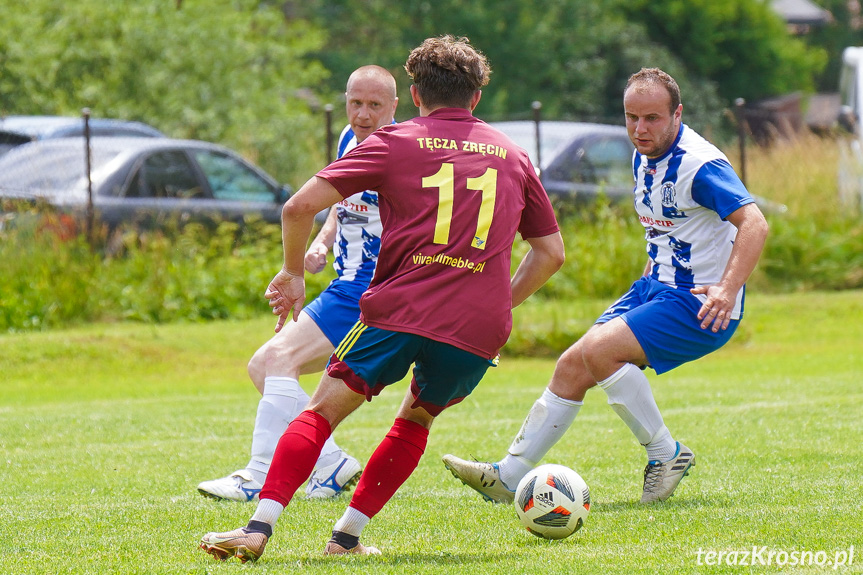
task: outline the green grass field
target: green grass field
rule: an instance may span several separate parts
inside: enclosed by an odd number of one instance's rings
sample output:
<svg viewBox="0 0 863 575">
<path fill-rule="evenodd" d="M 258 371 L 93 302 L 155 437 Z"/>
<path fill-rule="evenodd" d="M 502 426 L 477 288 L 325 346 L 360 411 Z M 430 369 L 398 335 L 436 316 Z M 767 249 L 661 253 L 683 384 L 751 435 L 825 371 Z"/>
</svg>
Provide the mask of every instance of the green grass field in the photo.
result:
<svg viewBox="0 0 863 575">
<path fill-rule="evenodd" d="M 0 572 L 6 574 L 403 573 L 863 573 L 863 389 L 863 292 L 749 297 L 744 325 L 729 345 L 716 354 L 651 380 L 670 430 L 696 452 L 698 464 L 669 502 L 648 507 L 638 505 L 645 454 L 607 405 L 603 392 L 593 390 L 571 431 L 546 459 L 576 468 L 590 485 L 594 505 L 583 530 L 558 543 L 537 539 L 519 527 L 512 507 L 488 504 L 450 476 L 439 459 L 447 452 L 485 459 L 500 457 L 552 371 L 553 359 L 504 359 L 469 399 L 439 417 L 417 472 L 365 531 L 363 540 L 384 550 L 382 558 L 324 558 L 319 554 L 347 500 L 311 503 L 297 498 L 284 514 L 262 560 L 254 566 L 216 562 L 196 547 L 202 533 L 244 525 L 254 509 L 251 505 L 214 502 L 196 494 L 197 482 L 229 473 L 246 463 L 258 395 L 245 377 L 245 360 L 272 330 L 272 317 L 246 322 L 150 326 L 134 324 L 102 325 L 64 331 L 0 336 L 0 541 Z M 364 461 L 390 425 L 405 386 L 404 382 L 354 414 L 336 431 L 339 444 Z M 553 308 L 563 323 L 572 310 L 599 310 L 605 302 Z M 528 323 L 541 306 L 518 309 L 517 326 Z M 743 554 L 757 548 L 756 562 L 771 560 L 771 565 L 742 566 Z M 797 558 L 825 565 L 784 565 Z M 303 383 L 310 392 L 317 379 L 309 376 Z"/>
</svg>

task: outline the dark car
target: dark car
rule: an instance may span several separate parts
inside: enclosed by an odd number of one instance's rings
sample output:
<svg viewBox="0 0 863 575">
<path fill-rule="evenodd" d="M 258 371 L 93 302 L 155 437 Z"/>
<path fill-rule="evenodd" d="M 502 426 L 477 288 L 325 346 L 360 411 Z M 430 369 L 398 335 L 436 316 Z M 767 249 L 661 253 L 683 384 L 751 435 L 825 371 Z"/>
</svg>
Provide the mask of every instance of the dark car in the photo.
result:
<svg viewBox="0 0 863 575">
<path fill-rule="evenodd" d="M 84 136 L 84 119 L 79 117 L 53 116 L 0 116 L 0 156 L 15 147 L 33 141 L 65 137 Z M 151 126 L 141 122 L 101 118 L 91 118 L 88 123 L 91 136 L 136 137 L 164 137 L 163 133 Z"/>
<path fill-rule="evenodd" d="M 542 182 L 550 197 L 558 204 L 583 204 L 596 198 L 600 192 L 613 201 L 632 201 L 634 178 L 632 163 L 634 147 L 624 126 L 564 121 L 545 121 L 539 123 L 541 145 L 537 151 L 536 142 L 536 123 L 531 121 L 515 121 L 491 123 L 527 151 L 532 161 L 539 171 Z M 763 212 L 774 214 L 787 212 L 787 207 L 783 204 L 753 194 L 753 198 Z"/>
<path fill-rule="evenodd" d="M 240 222 L 250 216 L 274 223 L 280 221 L 281 206 L 290 194 L 290 188 L 278 184 L 272 177 L 234 152 L 216 144 L 199 141 L 162 138 L 125 138 L 103 137 L 91 139 L 91 171 L 93 202 L 97 218 L 111 227 L 128 221 L 148 228 L 175 219 L 181 223 L 191 220 L 232 220 Z M 85 143 L 84 138 L 62 138 L 34 142 L 17 147 L 0 158 L 0 198 L 30 202 L 43 201 L 63 212 L 84 213 L 88 202 Z"/>
<path fill-rule="evenodd" d="M 492 126 L 502 131 L 527 152 L 540 174 L 543 184 L 549 195 L 556 199 L 579 203 L 590 201 L 596 198 L 600 191 L 613 200 L 631 200 L 633 187 L 632 156 L 634 148 L 624 126 L 562 121 L 545 121 L 539 123 L 540 147 L 537 151 L 536 138 L 537 125 L 533 121 L 491 122 Z"/>
</svg>

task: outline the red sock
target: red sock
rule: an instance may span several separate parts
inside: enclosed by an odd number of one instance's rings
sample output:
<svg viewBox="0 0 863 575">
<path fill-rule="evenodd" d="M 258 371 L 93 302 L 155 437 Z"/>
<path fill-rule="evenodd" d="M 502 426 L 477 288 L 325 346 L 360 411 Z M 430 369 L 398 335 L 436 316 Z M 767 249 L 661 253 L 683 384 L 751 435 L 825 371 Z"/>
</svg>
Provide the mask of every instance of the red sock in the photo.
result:
<svg viewBox="0 0 863 575">
<path fill-rule="evenodd" d="M 324 444 L 331 434 L 330 424 L 324 417 L 312 411 L 306 410 L 301 413 L 291 422 L 279 441 L 265 483 L 259 495 L 260 499 L 272 499 L 284 506 L 288 504 L 297 490 L 310 477 Z"/>
<path fill-rule="evenodd" d="M 364 470 L 350 505 L 367 516 L 372 517 L 377 514 L 413 472 L 424 452 L 427 442 L 429 430 L 419 424 L 397 417 L 391 429 L 372 455 Z"/>
</svg>

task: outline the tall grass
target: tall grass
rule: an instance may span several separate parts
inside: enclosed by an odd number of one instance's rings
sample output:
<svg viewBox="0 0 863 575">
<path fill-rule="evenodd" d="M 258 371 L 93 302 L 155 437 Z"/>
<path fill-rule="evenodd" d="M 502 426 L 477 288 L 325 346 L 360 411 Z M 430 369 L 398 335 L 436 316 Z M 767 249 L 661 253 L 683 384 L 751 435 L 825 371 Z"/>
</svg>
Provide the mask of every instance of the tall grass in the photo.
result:
<svg viewBox="0 0 863 575">
<path fill-rule="evenodd" d="M 841 204 L 838 191 L 839 142 L 835 139 L 804 132 L 792 139 L 778 140 L 768 147 L 750 146 L 746 152 L 746 184 L 753 193 L 784 204 L 788 207 L 787 213 L 770 216 L 771 231 L 758 270 L 751 284 L 761 290 L 778 291 L 795 291 L 815 289 L 847 289 L 863 287 L 863 213 L 848 210 Z M 729 158 L 739 166 L 739 150 L 729 151 Z"/>
</svg>

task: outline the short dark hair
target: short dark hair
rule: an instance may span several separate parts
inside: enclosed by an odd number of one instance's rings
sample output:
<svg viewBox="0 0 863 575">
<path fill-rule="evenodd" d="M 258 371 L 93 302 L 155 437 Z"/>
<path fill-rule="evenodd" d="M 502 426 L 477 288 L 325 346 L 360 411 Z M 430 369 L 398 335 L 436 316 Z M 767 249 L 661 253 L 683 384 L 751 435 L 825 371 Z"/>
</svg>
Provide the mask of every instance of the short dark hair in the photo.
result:
<svg viewBox="0 0 863 575">
<path fill-rule="evenodd" d="M 422 103 L 428 107 L 469 107 L 473 94 L 488 82 L 491 69 L 485 56 L 469 44 L 468 38 L 446 35 L 434 38 L 429 38 L 411 52 L 404 67 L 417 89 Z"/>
<path fill-rule="evenodd" d="M 671 113 L 673 114 L 681 103 L 680 89 L 676 81 L 670 75 L 658 68 L 643 68 L 639 71 L 631 75 L 628 80 L 624 90 L 624 94 L 628 91 L 631 86 L 636 84 L 644 86 L 662 86 L 669 93 L 671 102 Z"/>
</svg>

